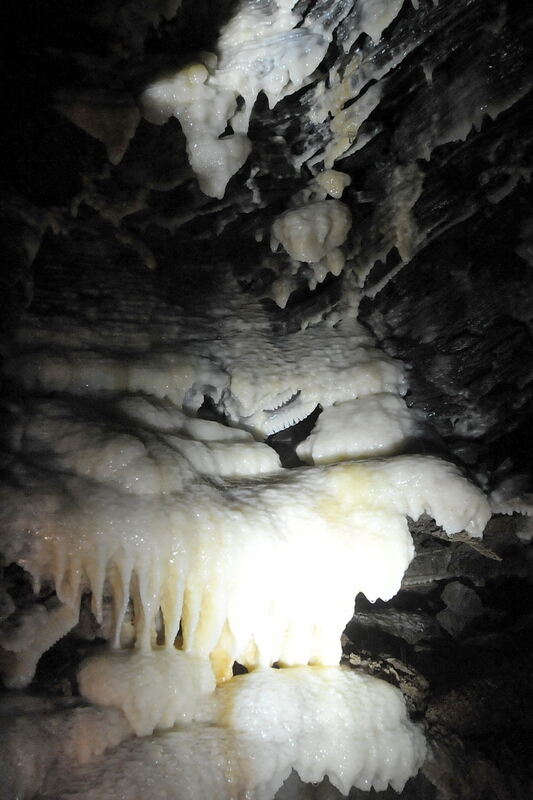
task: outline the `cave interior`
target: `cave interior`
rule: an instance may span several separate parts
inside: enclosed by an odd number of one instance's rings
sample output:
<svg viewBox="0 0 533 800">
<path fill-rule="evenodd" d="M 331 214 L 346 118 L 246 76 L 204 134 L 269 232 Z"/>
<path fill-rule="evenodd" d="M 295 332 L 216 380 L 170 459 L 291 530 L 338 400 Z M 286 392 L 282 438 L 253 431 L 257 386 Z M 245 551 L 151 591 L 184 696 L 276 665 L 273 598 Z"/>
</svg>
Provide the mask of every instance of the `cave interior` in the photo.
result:
<svg viewBox="0 0 533 800">
<path fill-rule="evenodd" d="M 527 2 L 496 0 L 7 0 L 2 9 L 4 86 L 1 211 L 4 265 L 0 278 L 2 454 L 0 493 L 0 668 L 4 682 L 0 697 L 0 800 L 30 799 L 305 800 L 400 796 L 408 800 L 529 800 L 533 795 L 533 462 L 533 196 L 533 15 Z M 209 654 L 224 703 L 238 707 L 236 689 L 274 663 L 282 673 L 341 662 L 358 680 L 379 679 L 401 690 L 406 710 L 404 772 L 366 765 L 352 787 L 333 770 L 282 761 L 265 731 L 257 752 L 240 731 L 204 741 L 197 707 L 166 718 L 155 695 L 142 702 L 159 709 L 145 728 L 120 694 L 142 692 L 139 674 L 84 670 L 112 640 L 122 654 L 179 644 L 190 658 Z M 298 725 L 317 725 L 304 747 L 319 749 L 326 738 L 326 689 L 309 685 Z M 172 570 L 178 549 L 192 567 L 181 617 Z M 259 630 L 268 614 L 286 621 L 286 639 L 261 642 Z M 360 714 L 361 753 L 382 723 Z M 181 692 L 200 693 L 204 666 L 194 666 Z M 355 730 L 334 733 L 329 765 Z M 359 544 L 345 544 L 349 514 L 362 531 Z M 219 589 L 231 607 L 227 620 L 213 609 Z M 297 549 L 307 523 L 320 544 Z M 247 774 L 246 748 L 265 773 Z M 376 517 L 366 545 L 362 514 Z M 144 684 L 166 681 L 147 666 Z M 301 630 L 312 617 L 314 641 Z M 285 726 L 281 699 L 275 731 Z M 426 756 L 415 755 L 419 732 Z"/>
</svg>

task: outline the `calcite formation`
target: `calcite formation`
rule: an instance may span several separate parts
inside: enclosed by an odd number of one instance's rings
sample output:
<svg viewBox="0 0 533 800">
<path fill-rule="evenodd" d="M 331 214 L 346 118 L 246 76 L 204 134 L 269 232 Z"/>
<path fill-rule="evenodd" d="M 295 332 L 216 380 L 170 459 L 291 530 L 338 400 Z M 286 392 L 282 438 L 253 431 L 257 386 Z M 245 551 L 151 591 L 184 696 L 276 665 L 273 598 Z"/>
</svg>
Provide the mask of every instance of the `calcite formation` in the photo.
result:
<svg viewBox="0 0 533 800">
<path fill-rule="evenodd" d="M 407 386 L 401 365 L 382 355 L 361 327 L 337 314 L 297 332 L 272 338 L 262 304 L 245 299 L 236 285 L 225 306 L 213 300 L 198 321 L 189 307 L 167 318 L 157 298 L 129 296 L 129 322 L 77 296 L 89 324 L 66 331 L 60 311 L 33 325 L 30 311 L 21 325 L 5 372 L 21 394 L 11 409 L 9 479 L 2 487 L 2 549 L 8 561 L 19 563 L 32 578 L 35 591 L 50 585 L 57 599 L 53 608 L 40 605 L 11 614 L 2 638 L 5 683 L 13 688 L 28 685 L 42 653 L 76 625 L 82 596 L 90 594 L 92 612 L 116 651 L 84 662 L 77 676 L 82 696 L 99 705 L 121 708 L 137 736 L 188 724 L 216 725 L 212 745 L 269 706 L 270 666 L 291 668 L 281 714 L 320 716 L 321 680 L 334 687 L 328 737 L 351 736 L 350 725 L 363 726 L 365 740 L 348 746 L 350 767 L 332 751 L 314 768 L 314 737 L 290 754 L 265 722 L 260 724 L 272 750 L 287 753 L 265 791 L 270 797 L 293 767 L 304 780 L 318 781 L 325 775 L 345 793 L 354 784 L 363 788 L 400 787 L 419 767 L 425 752 L 421 733 L 407 721 L 399 696 L 339 672 L 340 636 L 359 591 L 371 601 L 393 597 L 415 552 L 406 520 L 428 512 L 447 532 L 480 536 L 490 514 L 486 498 L 453 465 L 429 456 L 403 455 L 365 460 L 390 446 L 397 450 L 416 432 L 401 396 Z M 263 438 L 319 406 L 325 420 L 309 438 L 313 462 L 330 465 L 287 469 Z M 350 431 L 350 414 L 359 422 L 376 451 L 355 444 L 327 435 L 330 450 L 323 460 L 320 442 L 331 418 Z M 377 718 L 362 718 L 360 691 L 386 710 L 387 734 Z M 194 787 L 197 779 L 188 741 L 172 741 Z M 258 791 L 262 778 L 242 766 L 245 785 Z M 97 792 L 112 792 L 108 770 L 103 765 Z M 248 732 L 241 745 L 252 760 L 257 734 Z M 140 325 L 131 311 L 153 307 L 152 317 Z M 252 672 L 252 677 L 232 678 L 235 661 Z M 217 419 L 201 417 L 207 398 Z M 111 606 L 112 624 L 104 626 L 105 603 Z M 228 695 L 214 685 L 237 682 Z M 133 649 L 119 649 L 132 638 Z M 327 664 L 331 672 L 315 672 Z"/>
<path fill-rule="evenodd" d="M 527 410 L 532 398 L 531 307 L 527 290 L 531 258 L 531 227 L 527 199 L 532 126 L 515 124 L 531 116 L 530 16 L 523 5 L 467 0 L 455 4 L 369 0 L 244 0 L 224 2 L 129 2 L 74 9 L 60 32 L 44 6 L 23 38 L 30 77 L 17 84 L 13 141 L 24 157 L 10 159 L 2 211 L 12 269 L 5 285 L 8 330 L 2 370 L 6 417 L 0 498 L 0 550 L 19 581 L 2 607 L 0 668 L 7 688 L 30 687 L 41 658 L 59 641 L 78 641 L 88 616 L 106 648 L 82 662 L 77 674 L 79 692 L 97 708 L 26 699 L 0 713 L 8 757 L 6 796 L 168 798 L 273 797 L 294 768 L 303 781 L 329 780 L 337 790 L 402 788 L 423 762 L 426 750 L 421 729 L 409 721 L 401 694 L 374 678 L 340 667 L 341 635 L 360 592 L 371 603 L 393 598 L 415 553 L 409 525 L 432 517 L 443 536 L 478 541 L 492 512 L 528 510 Z M 56 744 L 43 749 L 31 730 L 32 713 Z M 22 747 L 31 770 L 12 760 Z M 81 718 L 87 719 L 86 743 L 78 742 Z M 468 589 L 478 616 L 484 616 L 474 589 Z M 452 635 L 465 630 L 455 611 Z M 31 37 L 41 28 L 46 46 Z"/>
</svg>

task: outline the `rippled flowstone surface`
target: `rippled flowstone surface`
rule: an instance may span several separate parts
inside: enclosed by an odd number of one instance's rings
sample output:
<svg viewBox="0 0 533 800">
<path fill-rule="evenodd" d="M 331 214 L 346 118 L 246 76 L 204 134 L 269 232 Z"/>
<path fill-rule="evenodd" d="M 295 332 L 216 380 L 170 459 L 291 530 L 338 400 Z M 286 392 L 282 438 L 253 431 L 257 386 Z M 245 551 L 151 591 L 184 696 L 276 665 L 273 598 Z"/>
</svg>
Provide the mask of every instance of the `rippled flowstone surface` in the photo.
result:
<svg viewBox="0 0 533 800">
<path fill-rule="evenodd" d="M 7 268 L 0 278 L 3 420 L 0 634 L 5 693 L 0 711 L 6 743 L 0 797 L 116 797 L 121 790 L 153 793 L 160 761 L 189 777 L 158 786 L 162 797 L 221 797 L 254 785 L 258 797 L 337 799 L 341 790 L 353 797 L 391 796 L 419 766 L 422 750 L 407 746 L 404 773 L 395 774 L 385 735 L 387 714 L 362 720 L 361 757 L 352 789 L 327 761 L 315 773 L 310 765 L 322 728 L 314 721 L 309 742 L 295 723 L 300 747 L 290 754 L 275 732 L 263 746 L 198 701 L 192 727 L 163 734 L 139 728 L 150 667 L 128 675 L 122 710 L 107 706 L 97 678 L 91 682 L 78 664 L 110 640 L 124 648 L 182 648 L 211 661 L 218 680 L 231 677 L 232 665 L 338 663 L 343 624 L 343 662 L 355 680 L 378 677 L 398 687 L 427 741 L 427 758 L 400 796 L 425 800 L 531 798 L 531 613 L 533 317 L 531 185 L 533 92 L 532 15 L 527 3 L 485 0 L 388 2 L 376 0 L 161 0 L 70 4 L 61 1 L 6 5 L 4 168 L 0 219 Z M 150 707 L 155 726 L 170 727 L 184 710 L 177 695 L 161 709 L 156 694 Z M 201 741 L 206 765 L 226 764 L 226 771 L 204 771 L 191 755 Z M 355 736 L 349 714 L 332 755 Z M 489 510 L 474 484 L 487 493 L 494 516 L 479 540 Z M 415 728 L 399 713 L 401 731 L 416 744 Z M 374 734 L 385 765 L 373 764 L 370 743 Z M 319 707 L 302 703 L 302 728 Z M 260 751 L 270 774 L 254 773 Z M 132 767 L 122 787 L 118 763 Z M 114 666 L 107 686 L 121 684 Z M 317 537 L 306 552 L 303 534 Z"/>
</svg>

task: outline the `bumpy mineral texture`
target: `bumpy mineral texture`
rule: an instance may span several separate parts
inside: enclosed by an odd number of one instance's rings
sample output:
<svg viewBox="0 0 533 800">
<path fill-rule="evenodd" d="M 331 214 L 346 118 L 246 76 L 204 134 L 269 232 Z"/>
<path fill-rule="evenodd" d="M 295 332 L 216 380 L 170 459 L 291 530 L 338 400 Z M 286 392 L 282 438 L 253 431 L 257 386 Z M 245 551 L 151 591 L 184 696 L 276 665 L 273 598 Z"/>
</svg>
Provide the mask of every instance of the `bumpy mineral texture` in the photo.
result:
<svg viewBox="0 0 533 800">
<path fill-rule="evenodd" d="M 65 772 L 64 796 L 88 798 L 86 763 L 96 758 L 102 786 L 111 786 L 118 773 L 102 754 L 133 734 L 120 710 L 84 706 L 75 677 L 79 660 L 105 639 L 129 648 L 140 630 L 148 647 L 163 645 L 164 614 L 141 625 L 143 588 L 104 583 L 95 570 L 80 587 L 78 557 L 90 536 L 72 509 L 87 506 L 100 512 L 112 495 L 162 507 L 167 493 L 200 484 L 222 494 L 228 521 L 248 513 L 236 507 L 262 481 L 267 507 L 286 468 L 296 466 L 294 485 L 340 458 L 382 457 L 429 465 L 446 458 L 457 486 L 482 487 L 494 516 L 478 540 L 489 509 L 477 488 L 447 515 L 433 513 L 445 491 L 435 478 L 430 503 L 390 508 L 384 529 L 400 525 L 405 557 L 391 584 L 403 586 L 394 598 L 371 603 L 361 593 L 342 640 L 345 664 L 400 687 L 411 711 L 423 724 L 430 750 L 421 770 L 400 795 L 411 800 L 530 800 L 533 783 L 530 742 L 532 605 L 533 217 L 533 15 L 528 3 L 509 0 L 129 0 L 82 3 L 22 1 L 5 7 L 3 166 L 0 220 L 5 265 L 0 280 L 0 323 L 2 327 L 2 545 L 6 562 L 0 589 L 0 666 L 7 682 L 47 696 L 41 699 L 4 693 L 0 721 L 7 743 L 0 797 L 59 797 L 48 771 Z M 349 787 L 334 773 L 317 787 L 303 785 L 295 771 L 279 791 L 279 798 L 334 798 Z M 167 751 L 153 739 L 120 745 L 141 778 Z M 391 798 L 390 775 L 361 770 L 349 797 L 364 797 L 365 782 Z M 260 658 L 248 641 L 232 649 L 220 633 L 224 677 L 229 677 L 233 652 L 251 666 Z M 419 739 L 398 711 L 412 772 L 424 756 Z M 230 747 L 226 732 L 201 744 L 213 764 Z M 301 586 L 320 584 L 318 558 L 312 577 L 302 556 L 295 570 Z M 337 506 L 345 501 L 343 477 L 337 499 L 315 512 L 340 524 Z M 175 613 L 173 634 L 180 643 L 197 621 L 192 610 L 183 626 Z M 275 792 L 293 764 L 284 764 L 262 779 Z M 81 537 L 64 564 L 55 545 L 62 537 Z M 185 762 L 199 741 L 177 731 Z M 129 512 L 112 519 L 112 529 L 132 530 Z M 30 567 L 47 553 L 41 586 Z M 416 486 L 430 484 L 432 466 L 417 472 Z M 27 766 L 21 769 L 15 754 L 27 742 Z M 219 797 L 232 784 L 217 774 Z M 351 571 L 341 562 L 329 582 Z M 299 619 L 312 613 L 299 596 Z M 202 706 L 200 724 L 217 717 Z M 95 536 L 105 530 L 93 512 Z M 286 619 L 289 604 L 279 603 L 279 617 Z M 45 542 L 36 556 L 28 542 Z M 106 435 L 119 444 L 106 451 Z M 86 723 L 95 737 L 83 740 Z"/>
</svg>

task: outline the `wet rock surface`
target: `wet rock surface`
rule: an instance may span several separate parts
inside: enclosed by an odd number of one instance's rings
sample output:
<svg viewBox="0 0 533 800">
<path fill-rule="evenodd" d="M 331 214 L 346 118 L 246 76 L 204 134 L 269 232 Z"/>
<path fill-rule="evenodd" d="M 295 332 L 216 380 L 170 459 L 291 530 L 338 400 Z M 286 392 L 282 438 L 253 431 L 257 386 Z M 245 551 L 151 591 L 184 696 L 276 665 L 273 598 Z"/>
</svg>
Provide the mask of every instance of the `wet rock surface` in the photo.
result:
<svg viewBox="0 0 533 800">
<path fill-rule="evenodd" d="M 251 157 L 230 181 L 222 200 L 202 194 L 186 156 L 184 135 L 175 117 L 159 127 L 142 119 L 138 95 L 159 68 L 182 66 L 200 51 L 216 49 L 218 29 L 233 13 L 235 2 L 127 3 L 70 4 L 58 2 L 8 4 L 5 32 L 12 45 L 5 52 L 7 104 L 1 145 L 6 158 L 0 225 L 7 266 L 0 279 L 0 310 L 7 354 L 21 329 L 61 315 L 64 333 L 95 323 L 81 314 L 79 298 L 94 296 L 102 317 L 116 311 L 112 274 L 118 265 L 123 276 L 122 311 L 155 292 L 169 314 L 183 295 L 201 304 L 217 293 L 217 269 L 229 262 L 240 284 L 265 301 L 273 331 L 295 330 L 323 316 L 358 281 L 362 293 L 361 318 L 389 354 L 406 362 L 409 372 L 408 404 L 426 415 L 430 424 L 423 451 L 449 454 L 512 511 L 523 507 L 531 488 L 531 419 L 533 404 L 533 324 L 531 170 L 533 164 L 532 15 L 527 3 L 485 0 L 403 3 L 376 41 L 361 27 L 362 0 L 298 2 L 302 18 L 331 32 L 331 46 L 310 82 L 269 109 L 263 95 L 256 100 L 248 133 L 253 145 Z M 531 709 L 533 619 L 531 517 L 494 516 L 482 542 L 450 540 L 425 519 L 411 526 L 418 551 L 393 602 L 371 604 L 360 596 L 343 638 L 346 663 L 399 685 L 427 732 L 432 752 L 421 773 L 401 793 L 406 800 L 524 800 L 533 796 Z M 343 197 L 355 221 L 345 246 L 346 266 L 340 277 L 329 276 L 310 293 L 308 268 L 270 251 L 268 230 L 325 163 L 336 155 L 335 166 L 353 179 Z M 76 696 L 75 666 L 100 640 L 101 631 L 84 600 L 80 625 L 43 657 L 30 692 L 65 697 Z M 0 594 L 0 619 L 49 600 L 54 593 L 45 585 L 37 596 L 19 567 L 5 566 Z M 330 785 L 302 786 L 293 775 L 278 797 L 325 800 L 339 795 Z M 285 310 L 271 300 L 272 282 L 289 274 L 291 293 Z M 288 466 L 296 463 L 291 432 L 276 437 Z M 17 390 L 5 385 L 6 414 Z M 157 327 L 147 300 L 146 320 Z M 354 789 L 352 799 L 370 796 Z"/>
<path fill-rule="evenodd" d="M 400 796 L 414 800 L 530 798 L 533 778 L 530 756 L 533 739 L 531 725 L 533 619 L 531 545 L 519 538 L 513 529 L 524 527 L 519 518 L 495 517 L 490 523 L 482 548 L 478 543 L 445 541 L 432 524 L 419 523 L 415 534 L 418 552 L 404 581 L 405 586 L 392 601 L 370 604 L 361 594 L 356 601 L 354 615 L 343 634 L 343 662 L 360 671 L 388 681 L 402 690 L 412 717 L 422 723 L 429 742 L 429 757 L 418 776 L 410 780 Z M 29 691 L 35 702 L 50 703 L 50 696 L 73 707 L 72 725 L 91 710 L 78 707 L 75 673 L 79 662 L 102 644 L 105 631 L 97 625 L 86 601 L 78 627 L 44 655 Z M 295 773 L 276 796 L 280 798 L 341 798 L 339 792 L 326 781 L 318 786 L 303 785 Z M 20 595 L 23 577 L 10 568 L 5 573 L 12 595 Z M 44 770 L 55 749 L 42 755 L 43 760 L 35 769 Z M 390 790 L 369 794 L 384 799 L 399 796 Z M 370 795 L 354 788 L 349 797 L 361 799 Z M 70 747 L 65 757 L 74 758 Z M 6 729 L 10 742 L 14 734 Z M 432 566 L 428 569 L 428 550 Z M 124 736 L 130 735 L 125 725 Z"/>
<path fill-rule="evenodd" d="M 162 68 L 178 67 L 202 50 L 216 50 L 217 30 L 235 12 L 236 3 L 144 3 L 130 1 L 119 12 L 104 4 L 68 10 L 60 1 L 37 10 L 30 2 L 7 14 L 6 33 L 14 45 L 6 54 L 8 110 L 3 129 L 6 162 L 2 218 L 10 268 L 4 274 L 3 324 L 11 322 L 32 297 L 32 283 L 50 260 L 65 259 L 89 270 L 93 261 L 128 261 L 134 269 L 157 269 L 160 277 L 181 275 L 179 291 L 194 291 L 196 265 L 229 260 L 252 292 L 269 295 L 273 280 L 288 280 L 292 291 L 286 311 L 271 311 L 276 324 L 286 329 L 320 312 L 345 290 L 345 279 L 329 276 L 311 296 L 308 290 L 309 270 L 269 251 L 267 233 L 272 222 L 328 160 L 353 178 L 343 197 L 355 221 L 345 253 L 364 288 L 361 316 L 387 351 L 411 366 L 409 404 L 427 413 L 444 445 L 492 490 L 510 475 L 529 474 L 533 354 L 532 346 L 531 257 L 532 76 L 529 49 L 531 16 L 526 4 L 473 0 L 454 4 L 400 3 L 383 20 L 385 30 L 371 28 L 363 2 L 297 3 L 306 26 L 319 26 L 333 39 L 327 55 L 308 85 L 269 108 L 259 94 L 250 122 L 251 157 L 230 182 L 222 201 L 202 195 L 187 160 L 183 135 L 176 118 L 159 127 L 139 117 L 141 87 Z M 21 22 L 25 8 L 36 17 L 31 31 Z M 44 233 L 47 246 L 38 254 Z"/>
</svg>

